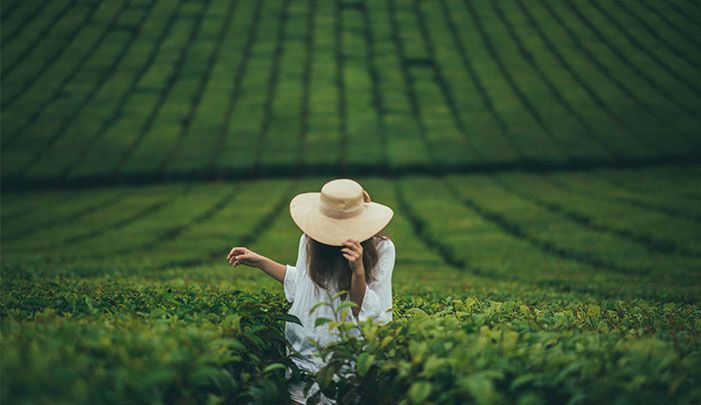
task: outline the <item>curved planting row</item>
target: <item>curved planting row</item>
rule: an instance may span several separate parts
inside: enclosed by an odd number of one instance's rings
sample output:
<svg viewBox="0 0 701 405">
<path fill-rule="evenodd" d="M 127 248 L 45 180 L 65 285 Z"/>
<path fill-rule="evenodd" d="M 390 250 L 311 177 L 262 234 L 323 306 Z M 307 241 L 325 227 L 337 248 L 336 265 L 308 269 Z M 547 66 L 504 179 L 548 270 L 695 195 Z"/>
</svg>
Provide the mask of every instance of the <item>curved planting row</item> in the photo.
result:
<svg viewBox="0 0 701 405">
<path fill-rule="evenodd" d="M 6 184 L 103 183 L 116 176 L 128 181 L 176 177 L 194 180 L 217 176 L 276 175 L 290 172 L 322 174 L 340 169 L 348 173 L 383 173 L 428 167 L 435 171 L 514 168 L 676 160 L 698 161 L 699 94 L 696 28 L 678 13 L 691 5 L 552 2 L 503 4 L 491 1 L 425 2 L 397 0 L 328 4 L 315 1 L 288 4 L 283 0 L 227 3 L 160 2 L 111 5 L 56 0 L 39 7 L 10 4 L 3 34 L 3 110 L 5 129 L 3 140 L 3 174 Z"/>
</svg>

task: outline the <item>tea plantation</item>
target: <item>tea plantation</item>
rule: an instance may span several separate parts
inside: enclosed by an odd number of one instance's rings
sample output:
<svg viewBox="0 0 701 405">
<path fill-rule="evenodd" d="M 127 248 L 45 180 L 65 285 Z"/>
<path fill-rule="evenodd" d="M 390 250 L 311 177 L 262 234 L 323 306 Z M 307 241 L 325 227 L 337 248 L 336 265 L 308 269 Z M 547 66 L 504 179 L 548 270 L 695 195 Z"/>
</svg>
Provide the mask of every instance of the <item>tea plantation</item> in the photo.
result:
<svg viewBox="0 0 701 405">
<path fill-rule="evenodd" d="M 295 263 L 300 231 L 289 218 L 288 203 L 297 192 L 316 191 L 331 178 L 350 177 L 362 183 L 374 200 L 394 207 L 395 215 L 387 231 L 398 249 L 393 279 L 394 321 L 387 325 L 360 324 L 361 341 L 349 335 L 324 350 L 330 365 L 311 379 L 342 403 L 675 403 L 701 403 L 701 24 L 701 5 L 685 1 L 365 0 L 166 1 L 4 0 L 0 3 L 1 99 L 0 304 L 0 402 L 15 403 L 287 403 L 284 322 L 293 322 L 280 285 L 256 269 L 229 266 L 225 259 L 230 247 L 241 244 L 284 263 Z M 340 381 L 330 378 L 346 369 Z"/>
</svg>

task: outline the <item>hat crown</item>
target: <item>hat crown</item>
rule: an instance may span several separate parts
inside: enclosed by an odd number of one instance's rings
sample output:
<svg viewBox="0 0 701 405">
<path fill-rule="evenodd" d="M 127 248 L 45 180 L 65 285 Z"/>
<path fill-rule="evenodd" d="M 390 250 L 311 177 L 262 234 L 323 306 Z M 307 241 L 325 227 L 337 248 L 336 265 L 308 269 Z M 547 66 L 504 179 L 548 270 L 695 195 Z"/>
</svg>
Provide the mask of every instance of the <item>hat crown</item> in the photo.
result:
<svg viewBox="0 0 701 405">
<path fill-rule="evenodd" d="M 342 246 L 344 241 L 350 238 L 360 241 L 367 240 L 375 235 L 385 227 L 393 216 L 392 209 L 384 205 L 371 201 L 370 196 L 359 183 L 349 179 L 336 179 L 328 182 L 322 187 L 321 192 L 307 192 L 298 194 L 290 202 L 290 214 L 296 225 L 310 238 L 318 242 L 332 246 Z"/>
<path fill-rule="evenodd" d="M 330 217 L 340 219 L 353 217 L 361 214 L 364 207 L 365 197 L 366 194 L 360 184 L 355 181 L 348 179 L 337 179 L 328 182 L 322 187 L 320 195 L 320 209 L 323 214 Z"/>
</svg>

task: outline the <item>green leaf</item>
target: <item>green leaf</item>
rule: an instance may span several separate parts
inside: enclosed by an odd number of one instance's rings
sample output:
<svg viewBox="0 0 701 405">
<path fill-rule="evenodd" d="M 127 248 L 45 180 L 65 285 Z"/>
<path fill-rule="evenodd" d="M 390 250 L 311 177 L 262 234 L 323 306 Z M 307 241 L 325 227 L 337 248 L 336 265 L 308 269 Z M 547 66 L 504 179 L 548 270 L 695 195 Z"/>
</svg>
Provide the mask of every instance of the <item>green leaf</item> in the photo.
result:
<svg viewBox="0 0 701 405">
<path fill-rule="evenodd" d="M 291 314 L 285 313 L 276 316 L 275 319 L 293 323 L 303 326 L 302 322 L 301 321 L 298 317 Z"/>
<path fill-rule="evenodd" d="M 428 382 L 424 381 L 420 381 L 412 384 L 409 389 L 408 394 L 409 398 L 412 402 L 417 404 L 422 403 L 426 401 L 430 395 L 432 390 L 432 384 Z"/>
<path fill-rule="evenodd" d="M 431 355 L 425 360 L 424 365 L 424 370 L 422 374 L 423 377 L 428 378 L 432 377 L 448 363 L 445 359 L 436 357 L 435 355 Z"/>
<path fill-rule="evenodd" d="M 246 351 L 248 348 L 237 339 L 231 338 L 220 338 L 213 341 L 212 340 L 212 344 L 224 346 L 230 350 L 237 351 Z"/>
<path fill-rule="evenodd" d="M 283 370 L 287 368 L 284 364 L 280 363 L 272 363 L 264 368 L 263 373 L 266 374 L 270 372 L 278 369 L 282 369 Z"/>
<path fill-rule="evenodd" d="M 384 337 L 380 345 L 383 349 L 384 348 L 395 339 L 394 338 L 393 336 L 387 336 L 385 337 Z"/>
<path fill-rule="evenodd" d="M 358 357 L 357 366 L 358 373 L 362 378 L 366 375 L 370 368 L 373 364 L 375 360 L 375 356 L 368 353 L 363 353 Z"/>
<path fill-rule="evenodd" d="M 587 314 L 591 317 L 598 317 L 601 313 L 601 309 L 598 305 L 592 304 L 588 304 L 586 310 Z"/>
<path fill-rule="evenodd" d="M 91 313 L 95 313 L 95 309 L 92 304 L 92 298 L 86 295 L 87 296 L 84 296 L 84 301 Z"/>
<path fill-rule="evenodd" d="M 320 307 L 325 305 L 330 306 L 331 306 L 329 303 L 325 302 L 319 302 L 311 307 L 308 314 L 311 315 Z"/>
<path fill-rule="evenodd" d="M 342 303 L 338 306 L 338 310 L 341 310 L 347 308 L 355 308 L 359 307 L 355 302 L 351 301 L 347 301 Z"/>
<path fill-rule="evenodd" d="M 510 386 L 510 390 L 516 390 L 522 386 L 528 384 L 537 378 L 536 374 L 531 373 L 527 373 L 519 376 L 515 378 L 512 382 Z"/>
<path fill-rule="evenodd" d="M 490 379 L 484 375 L 472 375 L 461 380 L 459 384 L 463 387 L 467 389 L 478 403 L 489 403 L 494 402 L 495 395 L 494 388 Z"/>
<path fill-rule="evenodd" d="M 215 368 L 211 367 L 203 367 L 193 372 L 190 376 L 190 380 L 194 385 L 203 386 L 209 385 L 213 381 L 215 381 L 222 376 L 221 371 Z"/>
<path fill-rule="evenodd" d="M 151 370 L 137 380 L 135 381 L 137 389 L 141 390 L 152 389 L 160 385 L 162 386 L 175 379 L 177 374 L 176 370 L 167 368 L 157 368 Z"/>
<path fill-rule="evenodd" d="M 317 382 L 319 386 L 322 391 L 330 385 L 333 380 L 332 378 L 335 370 L 330 366 L 328 366 L 323 368 L 316 374 Z"/>
<path fill-rule="evenodd" d="M 160 318 L 166 315 L 167 313 L 164 309 L 160 308 L 157 308 L 153 310 L 149 313 L 150 318 Z"/>
<path fill-rule="evenodd" d="M 331 301 L 336 300 L 334 299 L 339 298 L 345 295 L 348 291 L 346 290 L 341 290 L 335 294 L 332 298 Z"/>
<path fill-rule="evenodd" d="M 317 327 L 328 323 L 333 321 L 331 319 L 322 317 L 320 317 L 315 320 L 315 327 Z"/>
<path fill-rule="evenodd" d="M 343 313 L 344 310 L 348 308 L 358 308 L 359 306 L 355 303 L 351 301 L 347 301 L 342 303 L 337 307 L 337 313 Z"/>
</svg>

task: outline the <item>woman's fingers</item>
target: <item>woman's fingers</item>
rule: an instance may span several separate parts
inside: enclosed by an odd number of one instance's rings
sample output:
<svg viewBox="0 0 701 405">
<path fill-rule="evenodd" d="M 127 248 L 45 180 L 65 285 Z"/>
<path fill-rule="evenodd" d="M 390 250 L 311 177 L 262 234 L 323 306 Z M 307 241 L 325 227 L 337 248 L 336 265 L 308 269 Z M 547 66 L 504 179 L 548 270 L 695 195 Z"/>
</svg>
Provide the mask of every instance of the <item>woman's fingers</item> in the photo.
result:
<svg viewBox="0 0 701 405">
<path fill-rule="evenodd" d="M 238 255 L 246 253 L 246 250 L 248 250 L 244 247 L 235 247 L 233 248 L 232 248 L 227 257 L 227 259 L 230 259 L 235 256 Z"/>
<path fill-rule="evenodd" d="M 249 257 L 248 253 L 243 253 L 239 250 L 235 251 L 232 250 L 232 254 L 231 252 L 227 259 L 227 262 L 228 260 L 229 264 L 233 264 L 236 261 L 240 261 Z"/>
<path fill-rule="evenodd" d="M 347 261 L 353 262 L 357 261 L 360 256 L 354 253 L 351 253 L 343 252 L 343 257 L 345 257 Z"/>
<path fill-rule="evenodd" d="M 355 251 L 349 248 L 342 248 L 341 251 L 344 252 L 348 253 L 352 253 Z"/>
<path fill-rule="evenodd" d="M 355 251 L 359 253 L 362 253 L 362 246 L 357 240 L 351 239 L 347 239 L 347 240 L 343 242 L 343 246 L 344 246 Z"/>
<path fill-rule="evenodd" d="M 361 244 L 361 243 L 356 240 L 354 241 L 355 245 L 360 253 L 362 253 L 363 249 L 362 245 Z"/>
<path fill-rule="evenodd" d="M 229 256 L 227 260 L 230 262 L 228 263 L 233 263 L 233 262 L 237 257 L 237 255 L 235 251 L 234 253 L 233 253 Z"/>
<path fill-rule="evenodd" d="M 238 265 L 246 265 L 250 263 L 249 258 L 250 260 L 250 255 L 246 254 L 236 256 L 232 257 L 231 261 L 230 263 L 235 267 Z"/>
</svg>

